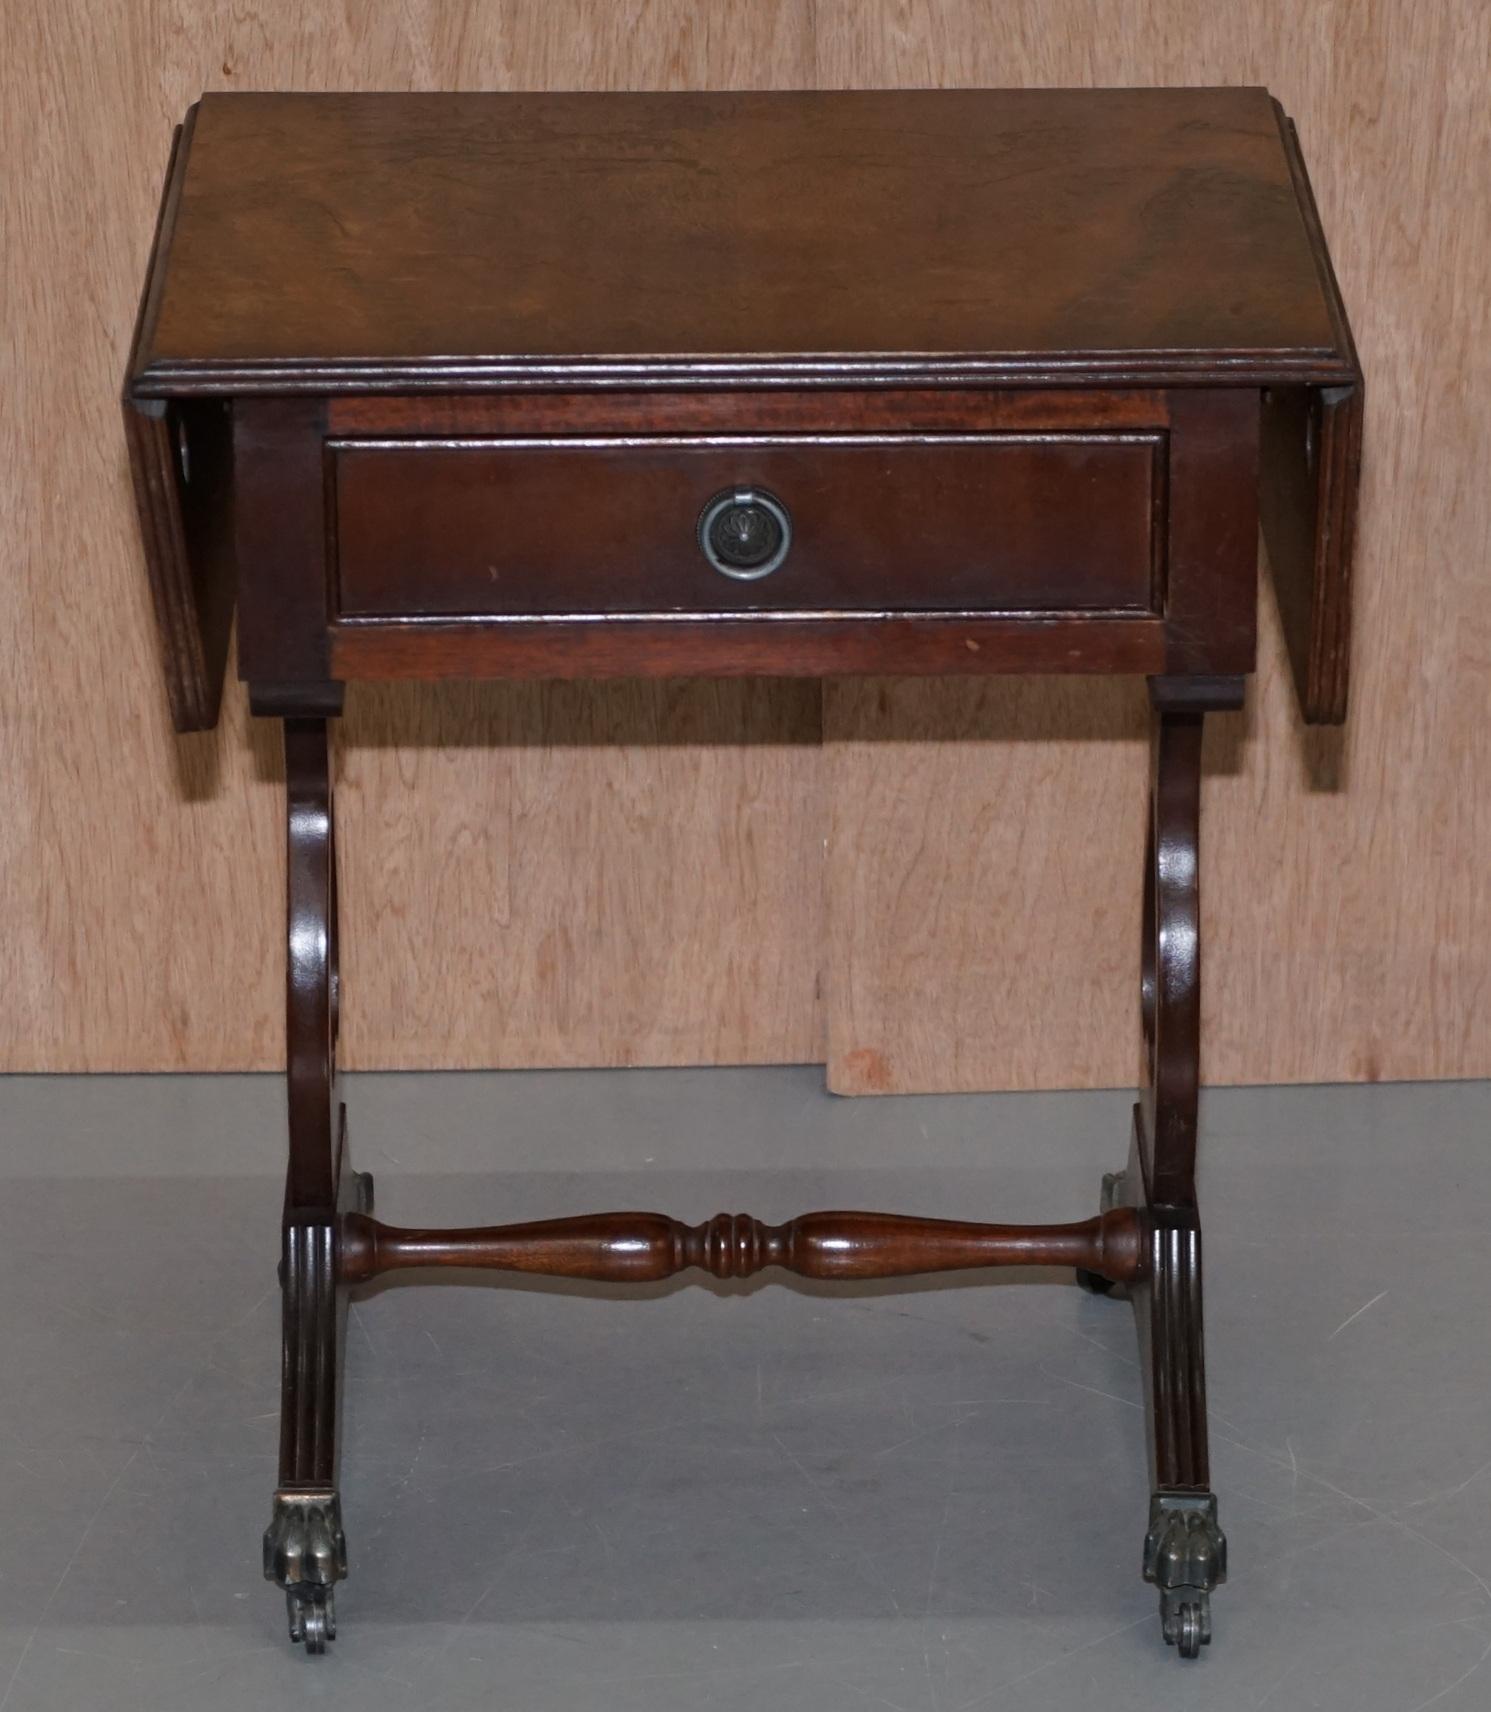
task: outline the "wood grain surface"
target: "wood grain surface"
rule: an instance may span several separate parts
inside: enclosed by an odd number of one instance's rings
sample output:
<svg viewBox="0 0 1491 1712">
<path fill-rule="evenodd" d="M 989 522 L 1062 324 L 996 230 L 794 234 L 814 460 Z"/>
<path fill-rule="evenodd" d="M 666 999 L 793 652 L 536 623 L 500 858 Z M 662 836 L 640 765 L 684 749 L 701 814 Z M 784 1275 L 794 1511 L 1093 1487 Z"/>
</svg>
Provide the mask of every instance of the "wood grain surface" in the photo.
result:
<svg viewBox="0 0 1491 1712">
<path fill-rule="evenodd" d="M 0 821 L 0 1065 L 12 1069 L 268 1068 L 282 1057 L 282 783 L 277 731 L 253 727 L 235 684 L 216 734 L 174 740 L 161 696 L 115 399 L 172 126 L 203 88 L 691 88 L 1266 83 L 1295 117 L 1370 382 L 1352 723 L 1343 734 L 1300 732 L 1267 599 L 1262 678 L 1246 714 L 1210 720 L 1204 818 L 1207 1072 L 1212 1081 L 1491 1075 L 1491 783 L 1488 408 L 1491 122 L 1482 96 L 1491 14 L 1479 1 L 1244 0 L 1204 11 L 1176 0 L 919 5 L 891 0 L 506 4 L 421 0 L 365 8 L 23 0 L 3 10 L 7 387 L 0 405 L 0 473 L 11 547 L 0 585 L 0 760 L 10 797 Z M 350 692 L 339 774 L 349 1066 L 822 1061 L 843 1091 L 1129 1083 L 1137 1055 L 1134 1003 L 1145 760 L 1142 686 L 1019 680 L 946 683 L 415 686 Z"/>
<path fill-rule="evenodd" d="M 424 94 L 206 94 L 181 141 L 186 170 L 170 199 L 169 248 L 147 309 L 132 374 L 145 391 L 328 383 L 430 384 L 432 360 L 484 385 L 536 363 L 546 378 L 573 365 L 579 380 L 617 360 L 704 357 L 769 371 L 784 359 L 1006 359 L 1006 372 L 1053 355 L 1069 373 L 1078 354 L 1115 356 L 1129 370 L 1226 358 L 1232 370 L 1325 368 L 1345 362 L 1266 89 L 1206 89 Z"/>
</svg>

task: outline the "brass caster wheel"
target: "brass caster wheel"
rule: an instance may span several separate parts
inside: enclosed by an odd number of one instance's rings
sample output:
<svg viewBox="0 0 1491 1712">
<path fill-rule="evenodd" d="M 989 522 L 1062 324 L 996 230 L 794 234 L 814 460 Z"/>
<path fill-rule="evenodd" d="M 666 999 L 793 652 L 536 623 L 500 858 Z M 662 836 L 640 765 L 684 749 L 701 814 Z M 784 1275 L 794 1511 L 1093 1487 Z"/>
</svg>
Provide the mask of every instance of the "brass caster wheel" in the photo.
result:
<svg viewBox="0 0 1491 1712">
<path fill-rule="evenodd" d="M 1119 1203 L 1119 1198 L 1125 1185 L 1126 1171 L 1104 1173 L 1100 1198 L 1100 1211 L 1105 1212 L 1113 1210 Z"/>
<path fill-rule="evenodd" d="M 1166 1639 L 1175 1645 L 1180 1657 L 1191 1661 L 1199 1657 L 1202 1644 L 1210 1641 L 1210 1623 L 1201 1603 L 1187 1602 L 1179 1606 L 1172 1625 L 1173 1633 L 1168 1633 Z"/>
<path fill-rule="evenodd" d="M 303 1644 L 308 1655 L 324 1654 L 330 1641 L 336 1637 L 334 1594 L 333 1588 L 306 1587 L 286 1591 L 286 1598 L 290 1640 L 294 1643 Z"/>
<path fill-rule="evenodd" d="M 323 1654 L 336 1635 L 334 1583 L 347 1575 L 345 1539 L 342 1528 L 338 1494 L 330 1490 L 315 1492 L 283 1492 L 276 1494 L 271 1522 L 263 1541 L 263 1573 L 285 1592 L 291 1642 L 304 1645 L 308 1654 Z"/>
<path fill-rule="evenodd" d="M 1211 1640 L 1210 1591 L 1227 1578 L 1227 1542 L 1217 1522 L 1216 1498 L 1211 1493 L 1162 1491 L 1152 1495 L 1150 1526 L 1145 1540 L 1143 1578 L 1159 1588 L 1163 1636 L 1184 1659 L 1194 1660 Z"/>
</svg>

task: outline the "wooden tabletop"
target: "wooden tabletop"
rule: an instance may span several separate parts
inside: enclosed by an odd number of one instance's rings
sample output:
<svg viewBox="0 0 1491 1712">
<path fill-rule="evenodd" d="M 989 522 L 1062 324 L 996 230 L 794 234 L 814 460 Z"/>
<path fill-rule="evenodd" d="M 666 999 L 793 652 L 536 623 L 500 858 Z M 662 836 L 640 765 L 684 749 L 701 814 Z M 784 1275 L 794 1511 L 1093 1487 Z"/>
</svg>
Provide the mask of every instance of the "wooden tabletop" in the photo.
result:
<svg viewBox="0 0 1491 1712">
<path fill-rule="evenodd" d="M 183 127 L 130 383 L 137 396 L 302 387 L 492 384 L 508 379 L 801 377 L 1103 379 L 1348 382 L 1356 367 L 1286 122 L 1264 89 L 1238 88 L 705 94 L 209 94 Z"/>
</svg>

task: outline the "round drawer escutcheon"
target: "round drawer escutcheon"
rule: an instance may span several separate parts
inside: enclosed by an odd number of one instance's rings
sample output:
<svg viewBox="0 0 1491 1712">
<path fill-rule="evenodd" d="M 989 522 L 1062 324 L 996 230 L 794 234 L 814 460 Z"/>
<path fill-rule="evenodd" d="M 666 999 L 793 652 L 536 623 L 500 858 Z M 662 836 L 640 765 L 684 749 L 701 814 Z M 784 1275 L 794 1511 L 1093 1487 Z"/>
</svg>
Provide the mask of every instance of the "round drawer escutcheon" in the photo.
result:
<svg viewBox="0 0 1491 1712">
<path fill-rule="evenodd" d="M 697 522 L 697 540 L 704 557 L 715 570 L 736 580 L 758 580 L 778 569 L 785 560 L 791 545 L 792 527 L 788 511 L 776 497 L 762 488 L 740 486 L 717 493 L 706 505 Z"/>
</svg>

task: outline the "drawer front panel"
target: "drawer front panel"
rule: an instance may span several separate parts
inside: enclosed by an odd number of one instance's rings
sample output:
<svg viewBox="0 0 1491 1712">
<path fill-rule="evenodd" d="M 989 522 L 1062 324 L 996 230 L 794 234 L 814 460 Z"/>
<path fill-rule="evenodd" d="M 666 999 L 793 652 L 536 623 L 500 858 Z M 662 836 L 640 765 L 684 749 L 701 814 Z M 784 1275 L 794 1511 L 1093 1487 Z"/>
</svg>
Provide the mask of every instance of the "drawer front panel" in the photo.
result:
<svg viewBox="0 0 1491 1712">
<path fill-rule="evenodd" d="M 1161 611 L 1165 434 L 1157 431 L 1026 434 L 868 434 L 331 441 L 335 513 L 338 613 L 345 618 L 679 613 L 1100 612 L 1149 616 Z M 779 500 L 791 532 L 778 567 L 752 581 L 720 573 L 701 549 L 697 524 L 712 498 L 749 488 Z"/>
</svg>

